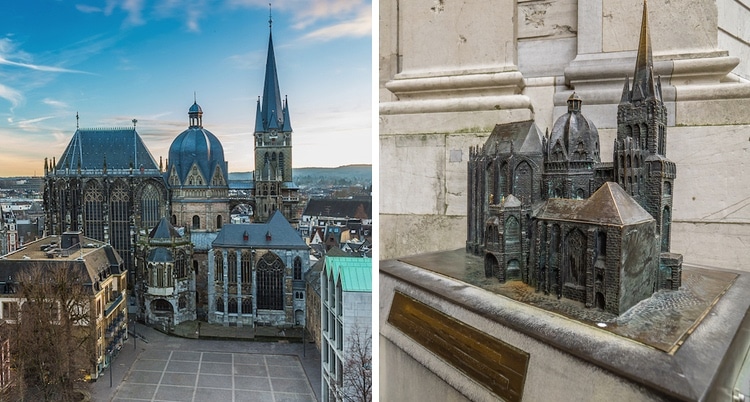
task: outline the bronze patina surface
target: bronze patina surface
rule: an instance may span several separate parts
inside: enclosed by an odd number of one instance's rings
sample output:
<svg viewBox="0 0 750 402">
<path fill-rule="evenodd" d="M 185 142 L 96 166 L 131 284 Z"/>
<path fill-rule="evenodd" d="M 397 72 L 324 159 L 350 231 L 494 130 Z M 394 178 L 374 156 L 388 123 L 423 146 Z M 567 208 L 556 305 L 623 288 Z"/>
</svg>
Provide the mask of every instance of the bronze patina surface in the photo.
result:
<svg viewBox="0 0 750 402">
<path fill-rule="evenodd" d="M 420 344 L 474 380 L 483 385 L 499 396 L 508 401 L 522 401 L 526 373 L 530 354 L 474 328 L 400 292 L 395 292 L 388 319 L 389 323 Z"/>
<path fill-rule="evenodd" d="M 683 269 L 683 278 L 682 287 L 676 291 L 658 291 L 651 297 L 640 302 L 619 316 L 593 308 L 587 308 L 581 303 L 566 299 L 559 299 L 553 295 L 547 295 L 520 281 L 509 281 L 501 284 L 494 278 L 485 278 L 482 258 L 467 253 L 463 249 L 453 251 L 429 253 L 400 259 L 400 261 L 450 277 L 529 305 L 553 312 L 587 325 L 595 326 L 612 333 L 650 346 L 668 353 L 673 354 L 709 312 L 711 308 L 731 286 L 738 275 L 732 272 L 706 269 L 686 265 Z"/>
</svg>

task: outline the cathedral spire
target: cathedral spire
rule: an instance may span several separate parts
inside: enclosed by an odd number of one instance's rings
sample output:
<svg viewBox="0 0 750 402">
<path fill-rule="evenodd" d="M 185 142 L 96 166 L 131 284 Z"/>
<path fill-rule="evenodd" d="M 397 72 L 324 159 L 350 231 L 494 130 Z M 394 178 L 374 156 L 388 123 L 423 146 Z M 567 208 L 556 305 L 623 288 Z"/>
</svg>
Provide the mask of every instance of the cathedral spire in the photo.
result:
<svg viewBox="0 0 750 402">
<path fill-rule="evenodd" d="M 653 75 L 653 60 L 650 36 L 648 24 L 648 15 L 647 0 L 644 1 L 640 36 L 636 61 L 635 70 L 633 78 L 633 100 L 638 100 L 647 98 L 655 95 L 655 85 Z"/>
<path fill-rule="evenodd" d="M 264 85 L 261 108 L 263 131 L 276 130 L 281 130 L 284 124 L 283 117 L 282 101 L 279 88 L 275 58 L 272 39 L 271 23 L 269 21 L 269 41 L 266 65 Z"/>
</svg>

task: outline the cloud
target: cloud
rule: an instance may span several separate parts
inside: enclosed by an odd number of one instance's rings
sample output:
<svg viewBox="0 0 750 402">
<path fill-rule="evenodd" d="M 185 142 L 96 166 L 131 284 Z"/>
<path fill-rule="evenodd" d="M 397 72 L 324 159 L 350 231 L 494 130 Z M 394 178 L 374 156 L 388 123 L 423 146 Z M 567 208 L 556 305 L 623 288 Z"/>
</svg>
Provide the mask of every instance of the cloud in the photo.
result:
<svg viewBox="0 0 750 402">
<path fill-rule="evenodd" d="M 48 98 L 46 98 L 41 101 L 45 104 L 59 109 L 67 109 L 69 105 L 64 102 L 55 100 Z"/>
<path fill-rule="evenodd" d="M 22 63 L 11 61 L 7 59 L 0 55 L 0 65 L 6 65 L 18 67 L 26 68 L 38 71 L 51 72 L 70 73 L 74 73 L 91 74 L 84 71 L 68 69 L 63 68 L 59 67 L 40 65 L 33 64 L 29 63 Z"/>
<path fill-rule="evenodd" d="M 102 9 L 98 7 L 81 4 L 76 4 L 76 9 L 81 12 L 89 14 L 92 13 L 100 13 L 104 11 Z"/>
<path fill-rule="evenodd" d="M 12 88 L 6 86 L 0 83 L 0 97 L 10 102 L 12 107 L 11 106 L 11 110 L 15 108 L 23 102 L 24 98 L 22 94 L 16 90 Z"/>
<path fill-rule="evenodd" d="M 315 30 L 304 35 L 303 38 L 307 39 L 320 40 L 325 41 L 343 37 L 361 37 L 371 35 L 372 31 L 372 15 L 370 10 L 363 10 L 355 19 L 338 23 Z"/>
</svg>

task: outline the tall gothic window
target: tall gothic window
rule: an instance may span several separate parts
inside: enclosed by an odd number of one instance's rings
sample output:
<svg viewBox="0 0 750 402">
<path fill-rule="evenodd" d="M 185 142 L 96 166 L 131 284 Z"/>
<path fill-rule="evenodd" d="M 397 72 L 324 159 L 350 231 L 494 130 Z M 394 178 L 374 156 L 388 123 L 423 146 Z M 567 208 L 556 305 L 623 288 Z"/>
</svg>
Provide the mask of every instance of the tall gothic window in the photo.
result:
<svg viewBox="0 0 750 402">
<path fill-rule="evenodd" d="M 104 198 L 101 186 L 97 183 L 93 181 L 86 185 L 84 192 L 84 234 L 89 237 L 102 241 L 104 240 L 104 223 L 103 208 Z"/>
<path fill-rule="evenodd" d="M 222 297 L 218 297 L 216 300 L 216 311 L 219 312 L 225 312 L 224 307 L 224 302 Z"/>
<path fill-rule="evenodd" d="M 301 280 L 302 278 L 302 262 L 299 256 L 294 259 L 294 275 L 293 279 L 296 280 Z"/>
<path fill-rule="evenodd" d="M 229 251 L 227 254 L 227 259 L 228 283 L 237 283 L 237 254 L 233 251 Z"/>
<path fill-rule="evenodd" d="M 117 181 L 112 188 L 110 198 L 110 241 L 112 245 L 118 252 L 123 259 L 124 267 L 130 267 L 131 263 L 130 246 L 131 242 L 130 229 L 130 198 L 128 186 L 123 181 Z"/>
<path fill-rule="evenodd" d="M 187 262 L 185 253 L 182 251 L 177 251 L 175 261 L 175 266 L 178 278 L 186 278 L 188 275 Z"/>
<path fill-rule="evenodd" d="M 284 265 L 281 259 L 276 255 L 270 252 L 263 255 L 263 256 L 257 264 L 257 303 L 259 309 L 264 309 L 279 310 L 283 309 L 284 283 Z"/>
<path fill-rule="evenodd" d="M 215 261 L 215 282 L 223 282 L 224 267 L 223 266 L 223 254 L 222 250 L 216 250 L 214 255 Z"/>
<path fill-rule="evenodd" d="M 243 314 L 249 315 L 252 314 L 252 298 L 250 297 L 246 297 L 242 299 L 241 312 Z"/>
<path fill-rule="evenodd" d="M 192 228 L 195 229 L 200 229 L 200 218 L 198 215 L 194 215 L 192 218 Z"/>
<path fill-rule="evenodd" d="M 228 302 L 228 313 L 236 314 L 238 311 L 238 307 L 237 300 L 234 298 L 230 298 Z"/>
<path fill-rule="evenodd" d="M 241 256 L 241 279 L 242 284 L 251 284 L 252 278 L 252 258 L 251 253 L 247 252 L 243 252 Z"/>
<path fill-rule="evenodd" d="M 504 237 L 506 245 L 511 244 L 518 243 L 520 240 L 520 225 L 517 218 L 513 216 L 510 216 L 505 223 Z"/>
<path fill-rule="evenodd" d="M 154 227 L 158 224 L 160 217 L 160 213 L 161 195 L 159 190 L 152 184 L 147 184 L 144 189 L 141 198 L 141 226 L 149 229 Z"/>
</svg>

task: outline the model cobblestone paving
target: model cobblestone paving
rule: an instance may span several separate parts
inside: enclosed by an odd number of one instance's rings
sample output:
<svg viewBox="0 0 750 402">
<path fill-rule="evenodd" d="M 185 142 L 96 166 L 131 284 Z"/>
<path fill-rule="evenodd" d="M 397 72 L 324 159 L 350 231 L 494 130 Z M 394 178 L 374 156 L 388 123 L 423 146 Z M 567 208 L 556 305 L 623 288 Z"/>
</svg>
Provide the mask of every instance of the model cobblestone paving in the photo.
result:
<svg viewBox="0 0 750 402">
<path fill-rule="evenodd" d="M 297 356 L 215 352 L 201 352 L 174 350 L 150 351 L 136 361 L 116 393 L 113 401 L 226 401 L 316 401 L 315 394 L 306 378 L 302 364 Z"/>
</svg>

